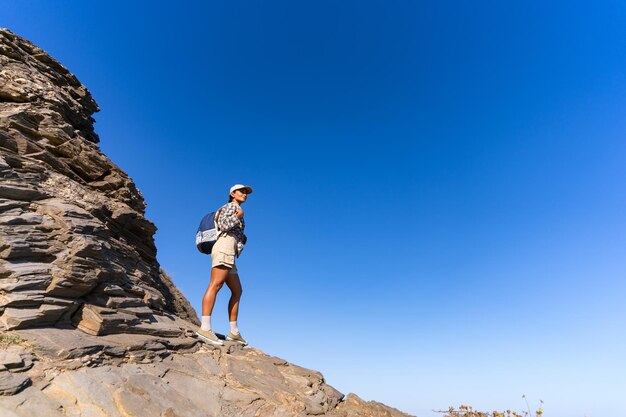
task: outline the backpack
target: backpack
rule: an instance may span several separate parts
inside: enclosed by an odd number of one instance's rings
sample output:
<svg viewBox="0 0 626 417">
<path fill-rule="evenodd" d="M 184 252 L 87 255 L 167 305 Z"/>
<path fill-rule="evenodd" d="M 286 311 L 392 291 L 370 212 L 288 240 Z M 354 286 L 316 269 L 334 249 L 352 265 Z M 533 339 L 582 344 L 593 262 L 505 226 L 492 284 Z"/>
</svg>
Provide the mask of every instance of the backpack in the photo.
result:
<svg viewBox="0 0 626 417">
<path fill-rule="evenodd" d="M 204 216 L 201 221 L 196 234 L 196 246 L 199 251 L 204 254 L 211 254 L 212 249 L 219 236 L 219 232 L 215 221 L 222 208 L 220 208 L 216 212 L 212 212 Z"/>
</svg>

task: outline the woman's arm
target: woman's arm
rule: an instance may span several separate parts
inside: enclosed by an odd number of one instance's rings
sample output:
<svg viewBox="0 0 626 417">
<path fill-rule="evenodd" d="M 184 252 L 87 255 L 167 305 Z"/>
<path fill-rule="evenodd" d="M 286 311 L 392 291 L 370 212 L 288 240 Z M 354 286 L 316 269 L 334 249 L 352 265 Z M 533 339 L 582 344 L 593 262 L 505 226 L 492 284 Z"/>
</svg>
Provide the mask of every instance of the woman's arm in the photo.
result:
<svg viewBox="0 0 626 417">
<path fill-rule="evenodd" d="M 217 219 L 217 224 L 219 231 L 228 231 L 236 227 L 241 227 L 241 222 L 237 214 L 237 210 L 238 206 L 232 203 L 228 203 L 221 211 Z"/>
</svg>

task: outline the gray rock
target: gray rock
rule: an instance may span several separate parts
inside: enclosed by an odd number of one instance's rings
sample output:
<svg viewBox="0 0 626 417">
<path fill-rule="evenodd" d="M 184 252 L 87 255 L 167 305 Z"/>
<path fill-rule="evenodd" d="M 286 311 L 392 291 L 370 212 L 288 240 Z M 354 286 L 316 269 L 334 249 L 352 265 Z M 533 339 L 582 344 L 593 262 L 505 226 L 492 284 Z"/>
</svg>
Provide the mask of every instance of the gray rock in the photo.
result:
<svg viewBox="0 0 626 417">
<path fill-rule="evenodd" d="M 20 355 L 14 352 L 0 351 L 0 364 L 4 365 L 7 368 L 18 368 L 23 366 L 24 362 Z"/>
<path fill-rule="evenodd" d="M 82 358 L 65 362 L 65 371 L 52 373 L 45 384 L 37 383 L 7 400 L 0 399 L 0 408 L 18 412 L 20 416 L 33 415 L 45 405 L 53 410 L 63 409 L 66 415 L 94 415 L 143 417 L 166 414 L 168 410 L 181 416 L 300 416 L 321 415 L 341 417 L 407 417 L 407 414 L 373 401 L 367 402 L 352 393 L 343 401 L 343 394 L 326 384 L 322 375 L 317 371 L 306 369 L 268 355 L 256 349 L 232 345 L 234 349 L 228 354 L 226 349 L 202 347 L 191 354 L 175 354 L 162 361 L 147 360 L 143 349 L 163 348 L 154 340 L 147 340 L 145 335 L 136 335 L 125 348 L 131 355 L 127 361 L 113 365 L 97 361 L 107 354 L 94 349 L 90 354 L 83 347 Z M 71 342 L 81 341 L 84 347 L 89 345 L 88 340 L 101 340 L 104 344 L 121 343 L 125 335 L 91 336 L 67 329 L 72 333 Z M 33 329 L 21 332 L 34 344 L 42 342 L 29 337 L 35 333 Z M 59 367 L 61 363 L 48 360 L 44 364 Z M 50 331 L 48 336 L 57 340 L 56 329 Z M 19 408 L 15 407 L 16 400 L 21 400 Z M 28 402 L 26 398 L 38 400 Z M 137 358 L 143 358 L 139 364 Z"/>
<path fill-rule="evenodd" d="M 59 403 L 51 399 L 47 396 L 38 388 L 31 386 L 12 396 L 0 397 L 0 415 L 3 417 L 31 417 L 35 416 L 58 417 L 65 417 L 59 409 Z"/>
<path fill-rule="evenodd" d="M 31 201 L 46 198 L 48 195 L 32 187 L 15 184 L 4 183 L 6 184 L 0 184 L 0 197 L 15 200 Z"/>
<path fill-rule="evenodd" d="M 98 108 L 87 89 L 65 68 L 39 48 L 5 29 L 0 30 L 0 133 L 0 289 L 4 291 L 0 301 L 0 331 L 34 326 L 75 324 L 79 329 L 96 334 L 134 332 L 176 336 L 180 334 L 181 323 L 169 323 L 157 317 L 171 314 L 198 324 L 197 313 L 158 266 L 154 241 L 155 226 L 144 217 L 145 202 L 130 178 L 100 151 L 91 116 Z M 115 315 L 94 307 L 109 305 L 92 301 L 115 287 L 123 298 L 140 299 L 141 303 L 117 301 Z M 74 300 L 64 304 L 59 299 Z"/>
<path fill-rule="evenodd" d="M 30 379 L 27 375 L 21 374 L 16 374 L 6 371 L 2 371 L 0 374 L 0 395 L 13 395 L 19 392 L 23 389 L 30 383 Z"/>
<path fill-rule="evenodd" d="M 68 308 L 67 306 L 60 306 L 48 304 L 42 304 L 35 308 L 5 308 L 3 313 L 0 317 L 0 322 L 6 329 L 17 329 L 32 326 L 37 326 L 54 324 L 58 319 Z"/>
</svg>

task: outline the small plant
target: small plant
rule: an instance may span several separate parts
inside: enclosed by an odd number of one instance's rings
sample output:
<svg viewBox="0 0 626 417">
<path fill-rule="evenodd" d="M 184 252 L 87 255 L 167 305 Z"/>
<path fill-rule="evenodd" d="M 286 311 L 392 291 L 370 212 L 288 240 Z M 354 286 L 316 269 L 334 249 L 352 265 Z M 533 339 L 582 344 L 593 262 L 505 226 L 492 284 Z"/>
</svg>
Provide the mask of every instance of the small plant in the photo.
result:
<svg viewBox="0 0 626 417">
<path fill-rule="evenodd" d="M 529 417 L 533 416 L 531 412 L 525 394 L 521 397 L 524 398 L 528 410 L 520 413 L 512 410 L 486 412 L 474 410 L 472 406 L 462 405 L 457 409 L 455 407 L 451 407 L 447 410 L 438 410 L 440 411 L 433 410 L 436 412 L 446 414 L 442 417 Z M 543 408 L 542 410 L 543 401 L 540 399 L 540 407 L 534 413 L 534 417 L 543 417 Z"/>
<path fill-rule="evenodd" d="M 8 333 L 4 332 L 5 333 L 0 333 L 0 346 L 3 347 L 14 344 L 21 344 L 26 341 L 25 340 L 24 338 L 17 334 Z"/>
</svg>

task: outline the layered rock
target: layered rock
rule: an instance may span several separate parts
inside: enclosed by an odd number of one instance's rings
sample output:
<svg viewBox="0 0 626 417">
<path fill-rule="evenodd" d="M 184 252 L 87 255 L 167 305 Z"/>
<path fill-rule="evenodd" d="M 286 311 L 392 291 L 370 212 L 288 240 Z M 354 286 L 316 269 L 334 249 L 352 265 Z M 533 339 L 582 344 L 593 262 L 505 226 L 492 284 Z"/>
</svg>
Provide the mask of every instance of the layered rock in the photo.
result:
<svg viewBox="0 0 626 417">
<path fill-rule="evenodd" d="M 0 372 L 0 394 L 11 396 L 0 397 L 0 415 L 10 417 L 50 416 L 149 417 L 159 416 L 180 417 L 231 417 L 248 416 L 299 417 L 314 416 L 347 417 L 411 417 L 397 410 L 376 402 L 367 402 L 353 394 L 345 396 L 327 383 L 321 373 L 292 364 L 282 359 L 268 355 L 257 349 L 226 341 L 223 347 L 198 345 L 193 338 L 173 338 L 136 334 L 117 334 L 93 336 L 70 329 L 38 328 L 17 331 L 23 341 L 28 340 L 29 348 L 20 343 L 9 346 L 9 352 L 4 356 L 0 347 L 0 367 L 5 356 L 5 365 L 14 367 L 14 372 Z M 3 385 L 3 375 L 9 377 Z"/>
<path fill-rule="evenodd" d="M 144 217 L 145 201 L 130 178 L 100 151 L 91 115 L 99 109 L 87 89 L 64 67 L 38 47 L 6 30 L 0 30 L 0 324 L 3 329 L 72 323 L 85 332 L 96 335 L 120 332 L 133 332 L 179 336 L 183 330 L 179 317 L 196 322 L 197 315 L 159 268 L 153 236 L 157 228 Z"/>
<path fill-rule="evenodd" d="M 155 225 L 144 217 L 145 201 L 130 178 L 100 151 L 91 115 L 99 109 L 90 94 L 70 72 L 41 49 L 5 29 L 0 29 L 0 415 L 10 417 L 45 416 L 68 416 L 135 417 L 264 416 L 407 417 L 403 413 L 379 403 L 363 401 L 353 393 L 345 396 L 327 384 L 319 372 L 302 368 L 254 349 L 226 341 L 223 347 L 205 346 L 192 336 L 198 323 L 196 312 L 157 263 L 154 239 Z"/>
</svg>

